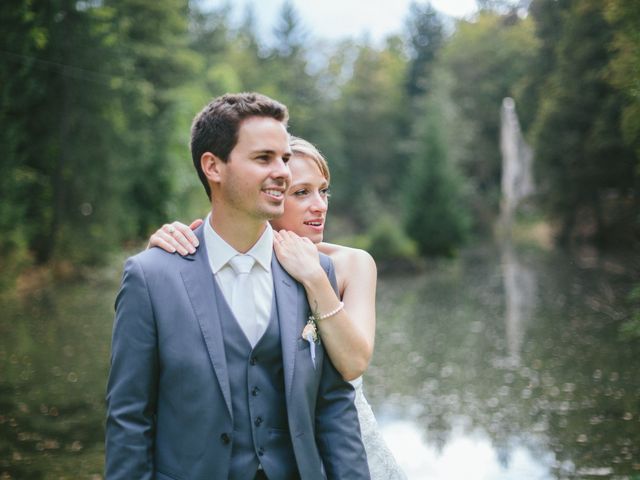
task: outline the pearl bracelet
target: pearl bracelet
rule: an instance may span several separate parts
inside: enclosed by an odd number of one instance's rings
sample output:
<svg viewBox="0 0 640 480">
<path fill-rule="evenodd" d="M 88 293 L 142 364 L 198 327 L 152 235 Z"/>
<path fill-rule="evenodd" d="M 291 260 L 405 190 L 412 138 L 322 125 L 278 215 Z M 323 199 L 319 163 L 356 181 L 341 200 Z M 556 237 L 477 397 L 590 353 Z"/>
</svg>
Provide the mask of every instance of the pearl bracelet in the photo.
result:
<svg viewBox="0 0 640 480">
<path fill-rule="evenodd" d="M 331 317 L 335 315 L 341 311 L 344 307 L 344 303 L 340 302 L 337 308 L 323 315 L 317 315 L 311 314 L 313 315 L 309 316 L 309 320 L 311 320 L 320 321 Z"/>
</svg>

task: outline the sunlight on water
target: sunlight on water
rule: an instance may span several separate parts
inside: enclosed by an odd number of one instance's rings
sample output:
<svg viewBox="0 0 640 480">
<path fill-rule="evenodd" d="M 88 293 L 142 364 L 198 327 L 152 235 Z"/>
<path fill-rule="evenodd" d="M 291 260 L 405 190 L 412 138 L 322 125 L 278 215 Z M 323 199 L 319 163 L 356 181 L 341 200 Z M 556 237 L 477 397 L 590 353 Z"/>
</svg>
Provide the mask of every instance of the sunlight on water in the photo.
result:
<svg viewBox="0 0 640 480">
<path fill-rule="evenodd" d="M 535 458 L 533 454 L 524 448 L 515 446 L 510 452 L 508 461 L 501 461 L 499 452 L 495 450 L 488 439 L 480 432 L 466 434 L 460 431 L 454 432 L 442 451 L 438 451 L 424 441 L 420 432 L 411 421 L 396 420 L 389 422 L 381 422 L 381 427 L 384 438 L 409 480 L 504 480 L 543 480 L 552 479 L 549 466 L 553 460 L 552 454 L 548 454 L 543 458 Z"/>
</svg>

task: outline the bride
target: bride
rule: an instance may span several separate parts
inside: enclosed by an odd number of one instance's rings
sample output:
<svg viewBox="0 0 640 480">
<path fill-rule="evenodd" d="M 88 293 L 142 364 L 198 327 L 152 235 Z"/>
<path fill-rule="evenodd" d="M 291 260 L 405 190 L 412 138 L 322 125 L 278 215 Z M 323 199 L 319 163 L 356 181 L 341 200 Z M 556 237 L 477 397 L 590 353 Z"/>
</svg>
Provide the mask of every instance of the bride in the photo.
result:
<svg viewBox="0 0 640 480">
<path fill-rule="evenodd" d="M 383 439 L 372 411 L 363 393 L 362 378 L 373 353 L 375 330 L 376 267 L 373 258 L 363 250 L 323 242 L 323 234 L 328 206 L 330 174 L 326 160 L 312 144 L 303 139 L 291 137 L 292 158 L 288 161 L 293 180 L 286 194 L 284 216 L 271 221 L 274 231 L 274 249 L 279 261 L 291 276 L 304 286 L 313 313 L 333 311 L 331 315 L 316 322 L 325 348 L 334 365 L 344 378 L 352 383 L 356 391 L 356 401 L 362 437 L 367 455 L 372 480 L 392 480 L 405 478 Z M 203 221 L 198 220 L 189 227 L 179 222 L 164 225 L 151 236 L 148 247 L 158 247 L 184 255 L 194 252 L 199 243 L 191 230 Z M 338 285 L 338 298 L 319 262 L 318 251 L 330 256 L 334 264 Z M 332 310 L 339 301 L 342 308 L 337 311 Z"/>
</svg>

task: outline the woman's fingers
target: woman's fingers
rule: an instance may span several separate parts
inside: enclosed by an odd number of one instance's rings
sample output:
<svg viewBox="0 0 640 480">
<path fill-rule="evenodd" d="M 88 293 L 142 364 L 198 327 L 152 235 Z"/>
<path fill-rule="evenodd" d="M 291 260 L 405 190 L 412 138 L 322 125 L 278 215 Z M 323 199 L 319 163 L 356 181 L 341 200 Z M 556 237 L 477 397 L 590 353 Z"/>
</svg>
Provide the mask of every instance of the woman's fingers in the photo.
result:
<svg viewBox="0 0 640 480">
<path fill-rule="evenodd" d="M 174 238 L 180 242 L 182 246 L 186 248 L 191 253 L 195 253 L 195 247 L 199 246 L 199 242 L 197 238 L 193 232 L 193 228 L 198 228 L 191 226 L 197 222 L 195 220 L 192 224 L 188 226 L 177 221 L 172 224 L 175 228 L 175 232 L 173 234 Z M 200 224 L 203 222 L 200 220 Z"/>
<path fill-rule="evenodd" d="M 167 240 L 163 238 L 158 234 L 154 234 L 150 240 L 150 246 L 153 246 L 161 248 L 169 253 L 173 253 L 177 251 L 182 254 L 174 245 L 175 241 L 171 239 Z"/>
<path fill-rule="evenodd" d="M 161 236 L 161 238 L 173 246 L 183 256 L 189 253 L 194 253 L 195 249 L 192 243 L 189 239 L 189 236 L 193 234 L 189 227 L 177 221 L 170 224 L 163 226 Z"/>
<path fill-rule="evenodd" d="M 205 222 L 201 219 L 195 219 L 194 222 L 193 220 L 189 226 L 190 230 L 194 230 L 199 226 Z M 196 246 L 198 245 L 196 244 L 195 244 Z M 195 239 L 195 236 L 194 237 Z M 196 240 L 197 242 L 197 239 Z"/>
<path fill-rule="evenodd" d="M 151 235 L 148 242 L 147 249 L 154 247 L 162 248 L 164 250 L 170 253 L 176 252 L 176 247 L 180 245 L 163 229 L 167 226 L 163 226 Z"/>
</svg>

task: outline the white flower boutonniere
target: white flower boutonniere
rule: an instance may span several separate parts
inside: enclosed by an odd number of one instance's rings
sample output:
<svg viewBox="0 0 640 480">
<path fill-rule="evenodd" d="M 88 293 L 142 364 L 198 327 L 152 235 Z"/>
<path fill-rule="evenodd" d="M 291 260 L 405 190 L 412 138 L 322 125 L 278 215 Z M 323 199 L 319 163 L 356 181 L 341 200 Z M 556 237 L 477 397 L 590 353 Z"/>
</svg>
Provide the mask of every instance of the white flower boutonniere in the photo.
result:
<svg viewBox="0 0 640 480">
<path fill-rule="evenodd" d="M 317 325 L 314 317 L 310 316 L 302 332 L 302 338 L 308 342 L 310 346 L 310 354 L 314 369 L 316 368 L 316 354 L 315 347 L 320 341 L 317 329 Z"/>
</svg>

